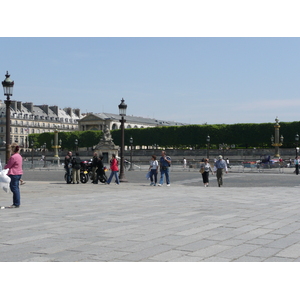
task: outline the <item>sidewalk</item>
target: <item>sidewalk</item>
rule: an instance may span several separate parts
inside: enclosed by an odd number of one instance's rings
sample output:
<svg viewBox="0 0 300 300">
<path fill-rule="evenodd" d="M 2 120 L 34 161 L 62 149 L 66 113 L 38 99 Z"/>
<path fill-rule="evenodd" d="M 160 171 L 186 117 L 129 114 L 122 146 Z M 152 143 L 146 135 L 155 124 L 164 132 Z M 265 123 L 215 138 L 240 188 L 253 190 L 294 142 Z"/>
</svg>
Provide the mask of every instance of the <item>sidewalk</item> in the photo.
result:
<svg viewBox="0 0 300 300">
<path fill-rule="evenodd" d="M 102 262 L 106 261 L 123 262 L 168 262 L 188 262 L 209 261 L 213 262 L 244 261 L 288 262 L 300 260 L 300 204 L 297 195 L 300 191 L 300 187 L 228 188 L 207 188 L 182 185 L 178 182 L 172 183 L 171 187 L 150 188 L 148 183 L 124 183 L 120 185 L 67 185 L 62 182 L 40 182 L 28 181 L 21 189 L 22 205 L 17 209 L 5 209 L 0 211 L 1 224 L 0 261 L 17 262 L 21 261 Z M 0 206 L 11 204 L 12 195 L 1 192 Z"/>
</svg>

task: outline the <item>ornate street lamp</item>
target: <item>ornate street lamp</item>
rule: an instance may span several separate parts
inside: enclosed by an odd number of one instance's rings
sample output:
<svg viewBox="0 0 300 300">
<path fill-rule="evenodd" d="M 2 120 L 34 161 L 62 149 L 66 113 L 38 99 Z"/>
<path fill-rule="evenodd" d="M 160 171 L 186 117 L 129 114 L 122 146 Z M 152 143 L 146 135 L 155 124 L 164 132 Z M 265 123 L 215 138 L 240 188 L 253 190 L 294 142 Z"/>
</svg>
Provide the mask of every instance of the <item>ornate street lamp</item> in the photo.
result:
<svg viewBox="0 0 300 300">
<path fill-rule="evenodd" d="M 274 140 L 273 134 L 271 137 L 272 146 L 276 147 L 275 148 L 275 153 L 274 157 L 275 157 L 279 158 L 280 156 L 279 151 L 279 147 L 282 146 L 283 141 L 284 137 L 281 135 L 279 139 L 279 127 L 280 129 L 279 121 L 278 117 L 276 117 L 275 122 L 276 122 L 274 126 L 275 130 L 275 143 Z M 280 142 L 279 140 L 280 138 Z"/>
<path fill-rule="evenodd" d="M 120 154 L 121 158 L 120 169 L 120 173 L 119 178 L 120 182 L 127 182 L 127 179 L 125 178 L 124 167 L 124 147 L 125 149 L 124 140 L 124 134 L 125 127 L 124 129 L 124 124 L 126 121 L 124 117 L 126 116 L 126 112 L 127 106 L 125 103 L 125 101 L 122 97 L 121 103 L 118 105 L 119 109 L 119 114 L 121 117 L 121 121 L 120 119 L 121 125 L 121 145 Z"/>
<path fill-rule="evenodd" d="M 11 80 L 8 72 L 7 70 L 6 76 L 5 74 L 6 78 L 3 82 L 2 80 L 2 85 L 4 90 L 4 94 L 7 98 L 8 99 L 4 101 L 6 105 L 6 163 L 7 163 L 10 157 L 10 111 L 10 107 L 11 103 L 10 96 L 12 96 L 13 92 L 14 81 Z"/>
<path fill-rule="evenodd" d="M 210 140 L 210 136 L 208 135 L 206 139 L 207 143 L 207 158 L 209 158 L 209 154 Z"/>
<path fill-rule="evenodd" d="M 78 141 L 79 140 L 75 139 L 75 150 L 77 153 L 78 149 Z"/>
<path fill-rule="evenodd" d="M 31 144 L 31 169 L 35 168 L 34 167 L 33 158 L 34 150 L 33 146 L 34 148 L 34 143 L 32 139 Z"/>
<path fill-rule="evenodd" d="M 134 169 L 132 157 L 133 151 L 133 139 L 131 136 L 130 138 L 131 151 L 130 158 L 130 166 L 129 171 L 135 170 Z"/>
<path fill-rule="evenodd" d="M 46 147 L 47 147 L 46 143 L 43 144 L 44 152 L 44 166 L 43 166 L 45 169 L 46 165 Z"/>
</svg>

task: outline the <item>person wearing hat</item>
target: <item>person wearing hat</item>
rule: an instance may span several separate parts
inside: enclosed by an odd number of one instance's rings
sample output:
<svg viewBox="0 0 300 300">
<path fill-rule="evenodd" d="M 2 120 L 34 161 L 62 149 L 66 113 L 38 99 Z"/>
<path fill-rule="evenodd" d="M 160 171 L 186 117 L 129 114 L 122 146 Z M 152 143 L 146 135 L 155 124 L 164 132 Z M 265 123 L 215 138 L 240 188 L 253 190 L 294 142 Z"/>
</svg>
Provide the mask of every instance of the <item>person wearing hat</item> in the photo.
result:
<svg viewBox="0 0 300 300">
<path fill-rule="evenodd" d="M 228 172 L 227 166 L 226 162 L 220 154 L 218 158 L 214 165 L 216 169 L 216 174 L 219 188 L 222 184 L 223 186 L 223 177 L 224 169 L 227 174 Z"/>
</svg>

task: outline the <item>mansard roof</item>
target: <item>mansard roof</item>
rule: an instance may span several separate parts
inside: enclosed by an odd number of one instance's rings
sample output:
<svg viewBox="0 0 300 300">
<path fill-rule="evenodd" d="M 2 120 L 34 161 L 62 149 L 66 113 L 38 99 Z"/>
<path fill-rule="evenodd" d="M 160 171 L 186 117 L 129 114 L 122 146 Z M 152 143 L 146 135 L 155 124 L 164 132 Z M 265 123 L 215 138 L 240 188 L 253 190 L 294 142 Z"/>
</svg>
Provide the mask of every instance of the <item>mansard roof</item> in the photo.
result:
<svg viewBox="0 0 300 300">
<path fill-rule="evenodd" d="M 141 124 L 147 124 L 150 126 L 178 126 L 187 125 L 189 124 L 178 122 L 172 121 L 160 120 L 152 118 L 147 118 L 134 116 L 126 115 L 125 119 L 126 119 L 127 122 Z M 120 118 L 121 118 L 120 115 L 116 114 L 108 113 L 88 113 L 87 115 L 83 117 L 80 121 L 85 121 L 92 120 L 91 117 L 92 115 L 94 119 L 109 120 L 117 122 L 119 122 Z"/>
</svg>

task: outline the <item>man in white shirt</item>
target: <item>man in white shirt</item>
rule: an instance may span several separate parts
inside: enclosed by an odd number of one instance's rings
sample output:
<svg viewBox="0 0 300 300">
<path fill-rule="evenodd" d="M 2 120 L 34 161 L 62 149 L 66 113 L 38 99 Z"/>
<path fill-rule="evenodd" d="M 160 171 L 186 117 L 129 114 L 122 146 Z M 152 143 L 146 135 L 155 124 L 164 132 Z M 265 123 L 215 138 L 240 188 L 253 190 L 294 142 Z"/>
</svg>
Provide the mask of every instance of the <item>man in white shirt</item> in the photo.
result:
<svg viewBox="0 0 300 300">
<path fill-rule="evenodd" d="M 215 162 L 214 167 L 215 165 L 216 171 L 218 184 L 219 188 L 222 184 L 223 186 L 223 177 L 224 169 L 227 174 L 228 172 L 227 165 L 225 160 L 223 160 L 221 155 L 219 155 L 219 159 Z"/>
</svg>

